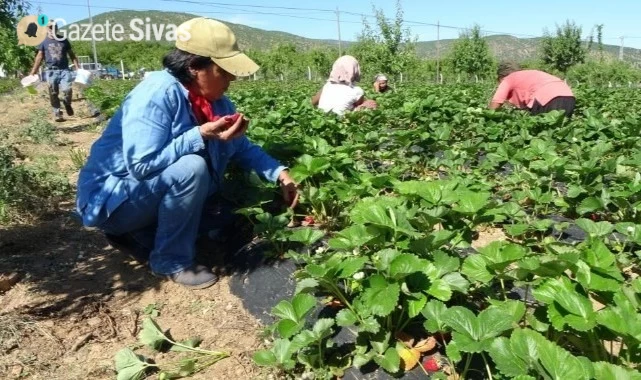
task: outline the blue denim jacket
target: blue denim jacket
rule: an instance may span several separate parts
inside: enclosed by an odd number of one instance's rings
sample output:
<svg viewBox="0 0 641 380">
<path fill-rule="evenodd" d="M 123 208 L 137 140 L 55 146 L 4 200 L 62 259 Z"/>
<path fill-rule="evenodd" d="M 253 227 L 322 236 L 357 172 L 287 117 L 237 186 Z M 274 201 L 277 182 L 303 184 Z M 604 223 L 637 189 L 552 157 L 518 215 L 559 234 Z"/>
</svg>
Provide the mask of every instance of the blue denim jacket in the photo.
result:
<svg viewBox="0 0 641 380">
<path fill-rule="evenodd" d="M 129 93 L 101 136 L 92 146 L 86 165 L 80 171 L 77 188 L 77 210 L 86 226 L 100 226 L 114 210 L 128 198 L 125 181 L 130 180 L 141 181 L 161 171 L 186 154 L 202 154 L 206 145 L 202 138 L 188 98 L 188 91 L 167 71 L 152 73 Z M 243 136 L 228 142 L 209 140 L 208 153 L 213 171 L 209 194 L 214 194 L 218 189 L 228 163 L 232 160 L 246 170 L 254 170 L 264 179 L 274 182 L 285 167 Z M 224 97 L 212 103 L 214 114 L 223 116 L 235 113 L 235 107 L 228 98 Z"/>
</svg>

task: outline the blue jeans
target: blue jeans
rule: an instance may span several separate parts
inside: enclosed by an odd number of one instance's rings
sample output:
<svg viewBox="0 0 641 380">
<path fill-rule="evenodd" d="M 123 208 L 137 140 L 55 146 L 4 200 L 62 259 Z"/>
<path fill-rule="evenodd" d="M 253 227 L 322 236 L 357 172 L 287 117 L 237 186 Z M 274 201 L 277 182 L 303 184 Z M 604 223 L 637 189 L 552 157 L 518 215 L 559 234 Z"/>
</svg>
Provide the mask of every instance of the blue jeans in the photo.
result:
<svg viewBox="0 0 641 380">
<path fill-rule="evenodd" d="M 99 228 L 108 233 L 118 235 L 129 233 L 141 244 L 151 249 L 149 260 L 151 270 L 156 274 L 169 275 L 182 271 L 194 263 L 196 239 L 198 235 L 201 218 L 211 179 L 205 159 L 197 154 L 184 155 L 174 163 L 152 177 L 139 181 L 131 177 L 126 180 L 128 199 L 117 208 Z"/>
<path fill-rule="evenodd" d="M 60 111 L 60 105 L 59 92 L 62 91 L 63 95 L 63 103 L 67 106 L 71 106 L 72 96 L 72 74 L 70 70 L 47 70 L 46 73 L 49 89 L 50 103 L 56 113 Z"/>
</svg>

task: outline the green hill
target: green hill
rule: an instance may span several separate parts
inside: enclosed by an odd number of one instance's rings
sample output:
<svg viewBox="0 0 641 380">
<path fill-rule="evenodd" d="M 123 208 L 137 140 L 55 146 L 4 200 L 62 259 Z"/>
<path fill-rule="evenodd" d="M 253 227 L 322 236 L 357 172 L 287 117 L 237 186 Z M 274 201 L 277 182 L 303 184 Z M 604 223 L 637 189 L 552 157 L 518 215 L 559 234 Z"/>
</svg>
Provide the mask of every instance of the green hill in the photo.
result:
<svg viewBox="0 0 641 380">
<path fill-rule="evenodd" d="M 518 61 L 522 61 L 537 58 L 539 54 L 539 48 L 542 38 L 519 38 L 507 35 L 492 35 L 485 38 L 495 56 L 499 59 L 506 59 Z M 437 54 L 437 41 L 422 41 L 417 43 L 417 54 L 424 57 L 431 58 L 436 58 Z M 626 61 L 637 63 L 641 63 L 641 49 L 626 48 L 624 52 L 624 57 Z M 614 45 L 603 45 L 604 49 L 605 59 L 618 59 L 619 51 L 619 47 Z M 440 51 L 441 57 L 445 56 L 451 49 L 456 39 L 446 39 L 440 41 Z M 593 48 L 596 49 L 596 43 Z M 596 55 L 596 52 L 591 53 Z"/>
<path fill-rule="evenodd" d="M 338 45 L 338 41 L 328 40 L 320 40 L 310 39 L 287 33 L 278 31 L 269 31 L 238 24 L 222 21 L 232 29 L 238 40 L 240 48 L 244 50 L 267 50 L 278 44 L 289 43 L 293 43 L 297 48 L 304 49 L 308 49 L 318 47 Z M 124 32 L 123 37 L 126 41 L 133 32 L 134 36 L 139 34 L 139 32 L 131 28 L 131 19 L 141 19 L 145 24 L 138 24 L 137 27 L 144 30 L 146 25 L 151 23 L 168 25 L 173 24 L 177 26 L 185 21 L 198 16 L 193 14 L 172 12 L 154 11 L 127 11 L 116 11 L 99 14 L 93 17 L 93 23 L 103 25 L 108 21 L 110 25 L 119 24 L 124 25 Z M 68 28 L 75 24 L 88 24 L 90 20 L 84 19 L 69 25 Z M 154 35 L 153 29 L 150 29 L 152 39 Z M 165 41 L 158 41 L 162 44 L 168 43 Z M 151 21 L 146 22 L 147 18 Z"/>
</svg>

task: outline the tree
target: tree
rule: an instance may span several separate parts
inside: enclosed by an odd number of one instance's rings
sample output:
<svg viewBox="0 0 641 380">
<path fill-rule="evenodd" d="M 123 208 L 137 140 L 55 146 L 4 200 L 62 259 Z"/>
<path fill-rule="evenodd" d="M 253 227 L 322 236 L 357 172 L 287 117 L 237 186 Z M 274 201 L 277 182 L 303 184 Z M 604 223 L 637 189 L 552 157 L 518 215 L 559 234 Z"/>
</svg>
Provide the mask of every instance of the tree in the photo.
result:
<svg viewBox="0 0 641 380">
<path fill-rule="evenodd" d="M 376 19 L 376 30 L 364 19 L 362 32 L 358 35 L 357 42 L 350 48 L 350 53 L 358 59 L 364 72 L 370 75 L 380 72 L 392 75 L 396 75 L 410 70 L 417 65 L 418 61 L 415 51 L 416 39 L 411 39 L 409 29 L 403 29 L 403 11 L 399 0 L 396 5 L 396 17 L 392 20 L 387 18 L 381 9 L 373 8 Z"/>
<path fill-rule="evenodd" d="M 598 24 L 597 26 L 596 24 L 597 32 L 597 41 L 599 56 L 599 58 L 602 62 L 603 58 L 603 42 L 602 38 L 603 34 L 603 24 Z"/>
<path fill-rule="evenodd" d="M 494 74 L 495 61 L 486 40 L 482 38 L 480 26 L 475 24 L 471 29 L 465 31 L 460 35 L 458 40 L 454 44 L 449 59 L 452 67 L 456 73 L 463 73 L 471 77 L 476 76 L 479 78 L 491 78 Z"/>
<path fill-rule="evenodd" d="M 581 39 L 581 28 L 574 23 L 568 20 L 563 26 L 557 26 L 555 38 L 546 32 L 541 44 L 542 58 L 543 63 L 553 69 L 565 74 L 574 65 L 585 62 L 586 54 L 586 49 L 582 46 Z"/>
<path fill-rule="evenodd" d="M 338 55 L 338 51 L 334 49 L 326 48 L 318 48 L 312 50 L 308 52 L 308 59 L 309 65 L 312 69 L 318 75 L 323 78 L 328 78 L 333 62 Z"/>
<path fill-rule="evenodd" d="M 6 72 L 11 72 L 22 69 L 28 70 L 30 64 L 34 57 L 35 52 L 34 48 L 21 45 L 19 47 L 16 31 L 17 24 L 21 18 L 28 14 L 30 3 L 25 0 L 2 0 L 0 3 L 0 64 Z"/>
</svg>

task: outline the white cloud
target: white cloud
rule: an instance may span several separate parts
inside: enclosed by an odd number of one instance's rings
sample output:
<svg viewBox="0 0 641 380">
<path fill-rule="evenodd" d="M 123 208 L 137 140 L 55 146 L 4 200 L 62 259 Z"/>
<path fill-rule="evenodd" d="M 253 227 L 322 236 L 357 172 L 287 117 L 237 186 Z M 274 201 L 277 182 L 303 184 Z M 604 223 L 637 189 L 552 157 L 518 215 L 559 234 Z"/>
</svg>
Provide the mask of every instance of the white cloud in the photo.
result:
<svg viewBox="0 0 641 380">
<path fill-rule="evenodd" d="M 233 15 L 229 17 L 227 17 L 227 21 L 231 23 L 239 24 L 244 25 L 256 27 L 264 27 L 268 25 L 267 21 L 257 19 L 244 15 Z"/>
</svg>

